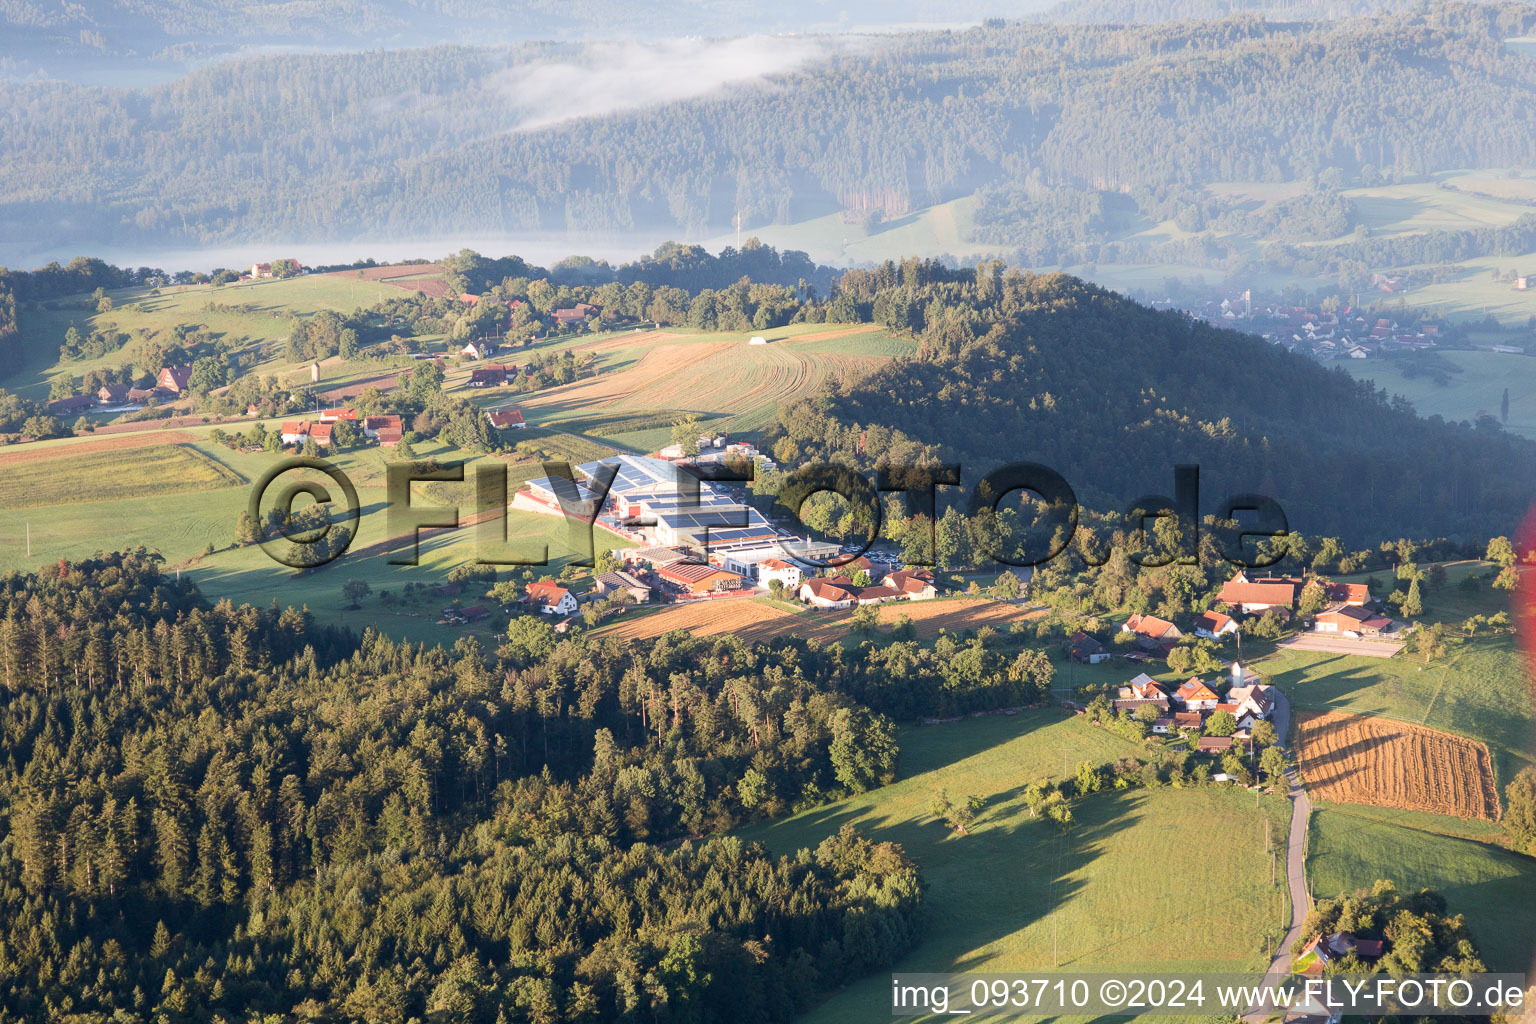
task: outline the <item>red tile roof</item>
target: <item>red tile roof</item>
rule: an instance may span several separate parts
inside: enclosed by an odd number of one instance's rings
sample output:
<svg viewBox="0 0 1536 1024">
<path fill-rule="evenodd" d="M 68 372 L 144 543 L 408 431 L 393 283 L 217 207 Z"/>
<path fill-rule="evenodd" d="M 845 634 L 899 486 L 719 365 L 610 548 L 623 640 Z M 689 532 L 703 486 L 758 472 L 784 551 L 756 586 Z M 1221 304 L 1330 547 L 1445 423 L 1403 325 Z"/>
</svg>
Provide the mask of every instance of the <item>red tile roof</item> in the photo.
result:
<svg viewBox="0 0 1536 1024">
<path fill-rule="evenodd" d="M 1162 637 L 1170 631 L 1176 628 L 1173 623 L 1167 621 L 1151 615 L 1133 615 L 1126 620 L 1125 624 L 1132 632 L 1155 639 Z"/>
<path fill-rule="evenodd" d="M 500 429 L 524 424 L 524 418 L 520 410 L 499 410 L 487 413 L 488 419 L 493 427 Z"/>
</svg>

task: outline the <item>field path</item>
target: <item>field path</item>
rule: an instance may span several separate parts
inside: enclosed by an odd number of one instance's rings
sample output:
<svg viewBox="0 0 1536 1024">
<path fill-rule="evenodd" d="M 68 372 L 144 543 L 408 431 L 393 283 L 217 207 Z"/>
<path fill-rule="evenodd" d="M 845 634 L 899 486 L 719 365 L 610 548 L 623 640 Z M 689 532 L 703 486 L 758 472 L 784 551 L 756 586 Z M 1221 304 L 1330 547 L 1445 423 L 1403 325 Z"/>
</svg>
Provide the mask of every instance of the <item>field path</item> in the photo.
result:
<svg viewBox="0 0 1536 1024">
<path fill-rule="evenodd" d="M 1288 929 L 1275 953 L 1263 983 L 1266 987 L 1283 983 L 1289 972 L 1291 957 L 1290 949 L 1301 936 L 1303 924 L 1311 908 L 1311 901 L 1306 882 L 1305 863 L 1305 850 L 1311 804 L 1293 768 L 1287 771 L 1292 812 L 1287 847 L 1286 868 L 1291 910 L 1291 918 Z M 1274 1015 L 1272 1010 L 1253 1007 L 1243 1019 L 1260 1024 Z"/>
</svg>

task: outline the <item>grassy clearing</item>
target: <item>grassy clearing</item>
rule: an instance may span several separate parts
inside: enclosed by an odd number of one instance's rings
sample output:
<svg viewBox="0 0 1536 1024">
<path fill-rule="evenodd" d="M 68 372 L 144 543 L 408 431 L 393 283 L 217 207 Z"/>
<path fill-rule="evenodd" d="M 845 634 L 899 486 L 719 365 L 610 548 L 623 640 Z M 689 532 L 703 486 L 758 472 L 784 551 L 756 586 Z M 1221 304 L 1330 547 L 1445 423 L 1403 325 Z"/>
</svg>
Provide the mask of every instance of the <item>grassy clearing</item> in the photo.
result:
<svg viewBox="0 0 1536 1024">
<path fill-rule="evenodd" d="M 242 477 L 197 450 L 179 445 L 144 446 L 120 451 L 95 451 L 79 455 L 64 453 L 55 458 L 9 466 L 0 476 L 0 507 L 12 509 L 151 496 L 231 487 L 245 482 Z"/>
<path fill-rule="evenodd" d="M 784 854 L 813 844 L 848 821 L 875 838 L 899 841 L 923 868 L 931 916 L 926 940 L 892 969 L 900 971 L 972 971 L 1051 970 L 1058 940 L 1062 970 L 1167 968 L 1245 971 L 1260 966 L 1280 934 L 1285 896 L 1271 885 L 1266 829 L 1283 831 L 1287 808 L 1280 798 L 1263 798 L 1257 811 L 1253 795 L 1233 789 L 1135 791 L 1092 796 L 1074 805 L 1080 823 L 1068 835 L 1030 817 L 1021 795 L 1024 783 L 1069 772 L 1080 761 L 1106 761 L 1132 752 L 1130 745 L 1059 711 L 1043 710 L 902 731 L 902 780 L 883 789 L 749 830 L 747 835 Z M 804 1019 L 811 1022 L 878 1021 L 889 1017 L 888 977 L 880 973 L 842 990 Z M 986 806 L 970 836 L 953 837 L 927 814 L 932 793 L 942 787 L 955 796 L 980 795 Z M 1231 883 L 1203 893 L 1190 889 L 1175 871 L 1154 867 L 1188 863 L 1192 851 Z"/>
<path fill-rule="evenodd" d="M 1475 420 L 1481 413 L 1499 417 L 1503 392 L 1508 388 L 1510 401 L 1508 430 L 1536 440 L 1536 357 L 1502 353 L 1456 351 L 1437 353 L 1439 359 L 1454 365 L 1462 372 L 1447 373 L 1444 385 L 1428 374 L 1407 375 L 1415 364 L 1411 361 L 1394 359 L 1346 360 L 1341 363 L 1355 378 L 1372 380 L 1377 387 L 1407 398 L 1421 416 L 1438 415 L 1448 420 Z"/>
<path fill-rule="evenodd" d="M 1464 913 L 1490 970 L 1518 972 L 1529 971 L 1536 946 L 1536 902 L 1529 897 L 1536 880 L 1536 861 L 1493 846 L 1387 824 L 1334 808 L 1321 808 L 1312 815 L 1309 838 L 1308 874 L 1314 895 L 1325 896 L 1369 886 L 1379 878 L 1392 879 L 1401 890 L 1433 889 L 1445 896 L 1451 913 Z"/>
<path fill-rule="evenodd" d="M 344 312 L 372 305 L 398 289 L 362 281 L 323 275 L 226 286 L 216 289 L 206 285 L 167 288 L 158 297 L 141 288 L 110 293 L 117 308 L 99 315 L 83 296 L 60 299 L 21 313 L 21 344 L 28 357 L 0 380 L 0 387 L 36 400 L 46 398 L 52 379 L 65 375 L 77 378 L 89 369 L 117 366 L 131 359 L 126 348 L 97 359 L 58 363 L 58 348 L 70 324 L 104 329 L 113 324 L 122 333 L 140 329 L 151 335 L 167 334 L 178 325 L 198 325 L 216 337 L 274 343 L 286 340 L 292 322 L 278 314 L 288 310 L 308 315 L 323 308 Z M 257 372 L 275 372 L 292 365 L 270 358 L 257 367 Z M 228 310 L 206 310 L 211 302 Z M 129 311 L 128 305 L 137 303 L 141 311 Z"/>
</svg>

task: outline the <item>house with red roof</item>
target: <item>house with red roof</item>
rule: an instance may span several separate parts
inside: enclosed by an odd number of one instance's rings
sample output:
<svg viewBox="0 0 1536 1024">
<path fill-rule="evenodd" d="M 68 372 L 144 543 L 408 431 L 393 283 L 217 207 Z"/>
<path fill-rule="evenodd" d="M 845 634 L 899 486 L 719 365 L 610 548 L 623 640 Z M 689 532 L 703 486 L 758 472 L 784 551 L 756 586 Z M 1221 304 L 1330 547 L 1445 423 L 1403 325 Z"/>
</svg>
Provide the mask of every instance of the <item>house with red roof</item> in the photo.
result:
<svg viewBox="0 0 1536 1024">
<path fill-rule="evenodd" d="M 760 585 L 768 587 L 774 579 L 778 579 L 786 590 L 793 591 L 799 588 L 803 579 L 803 572 L 799 566 L 779 558 L 769 558 L 757 564 L 757 578 Z"/>
<path fill-rule="evenodd" d="M 1362 606 L 1348 605 L 1334 605 L 1319 613 L 1314 620 L 1314 631 L 1319 633 L 1348 634 L 1359 636 L 1375 636 L 1390 630 L 1394 621 Z"/>
<path fill-rule="evenodd" d="M 187 390 L 192 372 L 192 366 L 167 366 L 161 368 L 157 377 L 157 387 L 173 394 L 181 394 Z"/>
<path fill-rule="evenodd" d="M 487 417 L 491 425 L 497 430 L 512 429 L 524 429 L 527 425 L 521 412 L 515 409 L 487 411 Z"/>
<path fill-rule="evenodd" d="M 1232 617 L 1213 610 L 1207 610 L 1196 621 L 1194 631 L 1196 636 L 1208 639 L 1217 639 L 1224 635 L 1238 631 L 1238 627 L 1236 622 Z"/>
<path fill-rule="evenodd" d="M 1242 571 L 1226 582 L 1218 594 L 1218 600 L 1245 614 L 1260 614 L 1272 608 L 1281 608 L 1289 611 L 1294 603 L 1300 588 L 1297 581 L 1270 578 L 1262 581 L 1250 580 Z"/>
<path fill-rule="evenodd" d="M 1129 617 L 1122 625 L 1122 631 L 1134 634 L 1138 645 L 1147 650 L 1170 647 L 1182 636 L 1182 632 L 1172 622 L 1147 614 L 1137 614 Z"/>
<path fill-rule="evenodd" d="M 570 591 L 553 581 L 547 580 L 529 584 L 526 591 L 525 600 L 542 614 L 563 616 L 572 614 L 578 609 L 578 603 L 575 597 Z"/>
<path fill-rule="evenodd" d="M 908 600 L 923 600 L 937 597 L 934 574 L 927 569 L 901 570 L 888 574 L 881 580 L 881 584 L 897 590 Z"/>
<path fill-rule="evenodd" d="M 801 584 L 797 596 L 801 601 L 814 607 L 828 609 L 838 609 L 852 607 L 857 601 L 859 590 L 851 581 L 840 577 L 823 578 L 818 577 L 806 580 Z"/>
<path fill-rule="evenodd" d="M 1194 712 L 1212 710 L 1220 703 L 1220 699 L 1211 687 L 1197 677 L 1191 677 L 1174 692 L 1172 699 L 1189 711 Z"/>
</svg>

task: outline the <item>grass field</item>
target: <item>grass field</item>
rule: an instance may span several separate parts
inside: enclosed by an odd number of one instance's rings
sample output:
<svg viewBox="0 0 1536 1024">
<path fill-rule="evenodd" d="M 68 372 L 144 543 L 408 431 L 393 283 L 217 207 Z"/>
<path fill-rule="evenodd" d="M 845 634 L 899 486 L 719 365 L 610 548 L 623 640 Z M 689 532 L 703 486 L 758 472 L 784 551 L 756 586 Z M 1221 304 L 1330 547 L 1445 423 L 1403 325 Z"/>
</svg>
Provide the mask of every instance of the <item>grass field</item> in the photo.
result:
<svg viewBox="0 0 1536 1024">
<path fill-rule="evenodd" d="M 1536 903 L 1530 895 L 1536 885 L 1536 862 L 1497 847 L 1389 824 L 1339 808 L 1319 808 L 1311 817 L 1308 870 L 1313 895 L 1326 896 L 1368 887 L 1381 877 L 1393 880 L 1400 890 L 1435 889 L 1446 898 L 1450 912 L 1464 914 L 1490 970 L 1522 973 L 1531 969 L 1536 948 Z"/>
<path fill-rule="evenodd" d="M 1298 763 L 1309 794 L 1330 802 L 1363 804 L 1494 821 L 1501 816 L 1499 796 L 1494 786 L 1491 761 L 1486 745 L 1463 737 L 1381 717 L 1301 710 L 1297 714 L 1294 737 Z"/>
<path fill-rule="evenodd" d="M 160 444 L 117 449 L 108 448 L 10 464 L 0 463 L 0 507 L 15 509 L 74 503 L 107 501 L 232 487 L 245 482 L 239 475 L 195 449 L 177 444 Z"/>
<path fill-rule="evenodd" d="M 1475 420 L 1481 413 L 1499 417 L 1503 393 L 1508 388 L 1510 404 L 1507 430 L 1536 440 L 1536 356 L 1472 351 L 1437 352 L 1437 360 L 1452 364 L 1461 371 L 1445 374 L 1446 383 L 1440 384 L 1427 372 L 1408 377 L 1414 362 L 1395 359 L 1343 360 L 1340 364 L 1356 379 L 1368 379 L 1391 394 L 1400 394 L 1409 400 L 1421 416 L 1439 415 L 1448 420 Z"/>
<path fill-rule="evenodd" d="M 1130 744 L 1053 709 L 902 730 L 901 780 L 889 787 L 746 831 L 779 854 L 810 846 L 849 821 L 874 838 L 900 842 L 924 870 L 930 918 L 926 941 L 892 968 L 898 971 L 1051 971 L 1057 955 L 1061 970 L 1168 968 L 1241 971 L 1260 967 L 1280 935 L 1286 900 L 1278 887 L 1270 887 L 1269 834 L 1284 836 L 1287 805 L 1279 798 L 1261 798 L 1237 789 L 1156 790 L 1094 795 L 1073 805 L 1079 824 L 1066 835 L 1030 815 L 1020 796 L 1027 781 L 1060 776 L 1081 761 L 1103 762 L 1132 752 Z M 815 1023 L 889 1020 L 889 975 L 881 972 L 843 989 L 803 1019 Z M 977 795 L 986 803 L 969 836 L 953 836 L 927 814 L 931 796 L 941 786 L 953 797 Z M 1197 853 L 1199 861 L 1224 879 L 1220 887 L 1190 889 L 1177 869 Z"/>
</svg>

